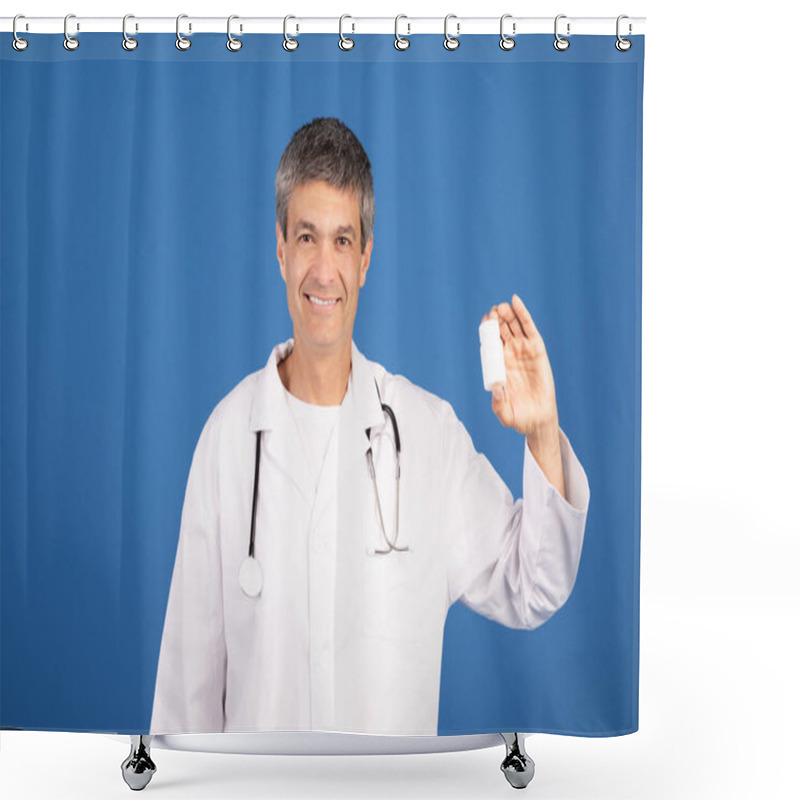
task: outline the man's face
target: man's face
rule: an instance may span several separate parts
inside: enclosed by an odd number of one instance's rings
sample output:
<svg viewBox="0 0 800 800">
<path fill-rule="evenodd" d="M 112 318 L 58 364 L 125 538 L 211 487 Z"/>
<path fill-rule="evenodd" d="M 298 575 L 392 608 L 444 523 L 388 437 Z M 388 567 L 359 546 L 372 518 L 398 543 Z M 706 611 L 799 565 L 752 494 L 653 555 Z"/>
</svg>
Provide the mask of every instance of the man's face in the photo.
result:
<svg viewBox="0 0 800 800">
<path fill-rule="evenodd" d="M 373 242 L 371 236 L 362 255 L 359 206 L 355 193 L 341 192 L 326 181 L 320 180 L 300 185 L 293 190 L 288 206 L 286 240 L 276 221 L 277 254 L 282 276 L 286 284 L 288 308 L 293 322 L 295 339 L 316 350 L 339 346 L 351 340 L 357 306 L 359 290 L 365 283 Z"/>
</svg>

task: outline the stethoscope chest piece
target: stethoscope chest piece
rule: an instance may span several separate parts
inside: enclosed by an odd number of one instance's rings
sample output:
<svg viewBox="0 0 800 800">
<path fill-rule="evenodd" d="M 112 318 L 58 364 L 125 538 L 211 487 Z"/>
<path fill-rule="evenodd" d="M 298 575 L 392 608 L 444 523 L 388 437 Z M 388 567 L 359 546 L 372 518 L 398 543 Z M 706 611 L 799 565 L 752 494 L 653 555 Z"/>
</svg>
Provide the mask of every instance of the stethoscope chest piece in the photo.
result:
<svg viewBox="0 0 800 800">
<path fill-rule="evenodd" d="M 262 589 L 263 581 L 262 571 L 258 561 L 253 556 L 248 556 L 242 562 L 239 571 L 239 580 L 240 586 L 243 592 L 250 597 L 256 597 L 260 595 Z"/>
</svg>

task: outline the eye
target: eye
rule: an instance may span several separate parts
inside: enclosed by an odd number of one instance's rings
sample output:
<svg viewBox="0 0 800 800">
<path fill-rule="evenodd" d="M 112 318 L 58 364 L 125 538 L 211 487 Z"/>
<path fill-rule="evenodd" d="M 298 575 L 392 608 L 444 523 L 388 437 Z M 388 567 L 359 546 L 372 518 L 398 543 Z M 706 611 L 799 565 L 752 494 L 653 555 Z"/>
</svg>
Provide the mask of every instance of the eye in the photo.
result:
<svg viewBox="0 0 800 800">
<path fill-rule="evenodd" d="M 302 242 L 310 242 L 311 240 L 311 235 L 308 233 L 304 233 L 299 236 L 299 240 Z"/>
<path fill-rule="evenodd" d="M 348 237 L 344 236 L 337 237 L 339 242 L 342 246 L 346 246 L 350 244 L 350 241 Z"/>
</svg>

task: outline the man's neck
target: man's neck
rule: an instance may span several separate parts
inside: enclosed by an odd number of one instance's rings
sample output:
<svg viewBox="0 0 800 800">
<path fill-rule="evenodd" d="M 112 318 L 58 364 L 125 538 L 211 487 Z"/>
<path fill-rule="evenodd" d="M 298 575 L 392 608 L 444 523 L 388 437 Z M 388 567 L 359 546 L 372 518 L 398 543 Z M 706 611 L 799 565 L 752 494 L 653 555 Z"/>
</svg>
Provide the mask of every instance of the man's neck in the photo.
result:
<svg viewBox="0 0 800 800">
<path fill-rule="evenodd" d="M 302 342 L 295 339 L 293 348 L 290 354 L 278 364 L 278 371 L 283 385 L 292 395 L 305 402 L 316 405 L 331 406 L 341 405 L 347 388 L 351 365 L 351 344 L 349 339 L 344 347 L 323 352 L 317 351 L 311 352 L 303 346 Z"/>
</svg>

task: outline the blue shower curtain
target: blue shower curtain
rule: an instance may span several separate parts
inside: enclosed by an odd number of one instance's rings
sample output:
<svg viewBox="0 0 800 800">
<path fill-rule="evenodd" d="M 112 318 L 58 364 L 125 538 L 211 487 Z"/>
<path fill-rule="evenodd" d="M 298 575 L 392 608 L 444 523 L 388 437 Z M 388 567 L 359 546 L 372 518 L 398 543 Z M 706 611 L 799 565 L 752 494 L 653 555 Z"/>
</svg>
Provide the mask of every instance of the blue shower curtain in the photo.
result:
<svg viewBox="0 0 800 800">
<path fill-rule="evenodd" d="M 279 157 L 294 131 L 317 116 L 337 116 L 357 134 L 372 163 L 376 203 L 373 258 L 356 317 L 354 339 L 364 355 L 448 402 L 516 499 L 521 496 L 523 436 L 498 422 L 482 382 L 477 325 L 493 304 L 521 295 L 546 343 L 556 386 L 559 421 L 587 474 L 591 497 L 577 579 L 568 601 L 547 623 L 534 630 L 509 629 L 458 604 L 451 606 L 444 631 L 438 723 L 439 735 L 501 731 L 536 731 L 593 736 L 629 733 L 638 727 L 641 320 L 641 192 L 643 36 L 621 53 L 613 36 L 573 36 L 568 51 L 556 51 L 552 36 L 527 35 L 506 53 L 495 35 L 464 35 L 457 51 L 446 51 L 441 36 L 415 35 L 407 52 L 397 52 L 391 36 L 361 35 L 350 53 L 339 50 L 337 35 L 305 34 L 296 53 L 285 52 L 277 35 L 248 35 L 240 53 L 227 51 L 225 34 L 194 34 L 191 49 L 179 52 L 172 34 L 144 34 L 135 52 L 124 51 L 118 34 L 83 34 L 78 51 L 67 52 L 58 35 L 29 35 L 29 49 L 17 53 L 7 32 L 0 35 L 0 446 L 0 726 L 35 730 L 147 732 L 189 467 L 202 427 L 215 405 L 246 375 L 263 367 L 273 346 L 292 335 L 285 290 L 275 255 L 274 179 Z"/>
</svg>

